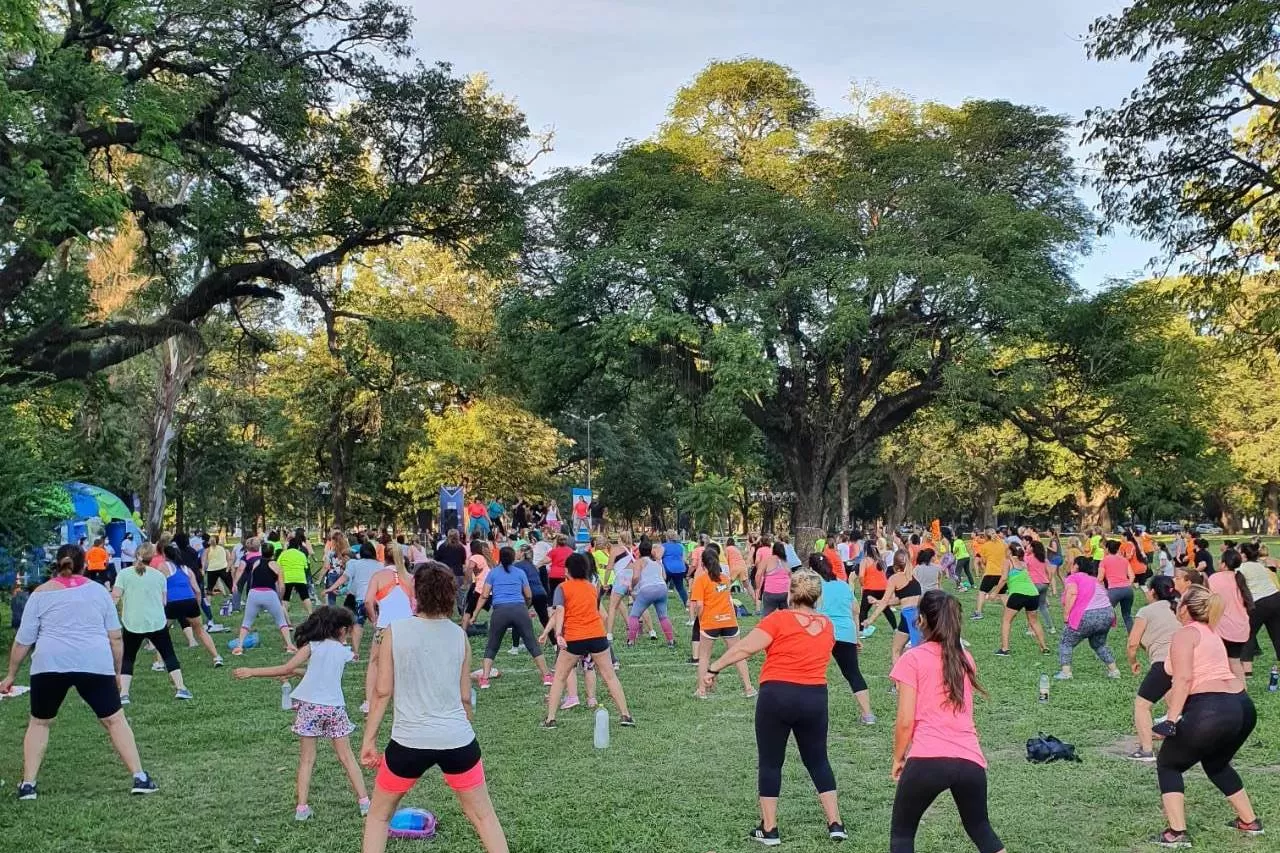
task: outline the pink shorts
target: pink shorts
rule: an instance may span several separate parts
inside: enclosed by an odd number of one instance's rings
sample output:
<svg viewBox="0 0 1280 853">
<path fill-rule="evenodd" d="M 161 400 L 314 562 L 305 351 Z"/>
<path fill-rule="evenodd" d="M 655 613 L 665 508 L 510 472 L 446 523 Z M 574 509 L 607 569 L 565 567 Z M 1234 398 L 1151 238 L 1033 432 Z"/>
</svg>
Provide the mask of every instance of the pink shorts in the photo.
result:
<svg viewBox="0 0 1280 853">
<path fill-rule="evenodd" d="M 486 781 L 478 743 L 474 740 L 464 747 L 442 750 L 406 748 L 392 739 L 388 744 L 375 780 L 376 787 L 393 794 L 403 794 L 411 790 L 421 776 L 434 766 L 440 767 L 447 785 L 455 791 L 467 791 L 483 785 Z"/>
</svg>

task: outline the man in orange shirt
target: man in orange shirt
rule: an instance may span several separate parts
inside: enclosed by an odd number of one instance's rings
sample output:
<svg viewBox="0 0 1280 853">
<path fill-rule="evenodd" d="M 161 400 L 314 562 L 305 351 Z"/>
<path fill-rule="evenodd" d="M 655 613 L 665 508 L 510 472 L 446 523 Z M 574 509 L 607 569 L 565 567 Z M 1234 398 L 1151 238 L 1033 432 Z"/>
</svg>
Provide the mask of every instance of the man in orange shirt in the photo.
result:
<svg viewBox="0 0 1280 853">
<path fill-rule="evenodd" d="M 111 579 L 107 571 L 110 559 L 110 553 L 103 547 L 104 539 L 96 538 L 92 547 L 85 552 L 85 563 L 89 577 L 95 581 L 105 586 L 109 584 Z"/>
</svg>

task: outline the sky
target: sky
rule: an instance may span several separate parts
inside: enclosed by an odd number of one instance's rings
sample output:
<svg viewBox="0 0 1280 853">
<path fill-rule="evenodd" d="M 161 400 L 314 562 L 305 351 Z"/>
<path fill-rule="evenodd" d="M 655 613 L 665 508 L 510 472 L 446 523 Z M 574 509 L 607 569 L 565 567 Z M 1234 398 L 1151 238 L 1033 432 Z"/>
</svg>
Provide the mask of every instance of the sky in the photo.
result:
<svg viewBox="0 0 1280 853">
<path fill-rule="evenodd" d="M 956 103 L 971 98 L 993 98 L 1034 105 L 1078 119 L 1091 106 L 1113 106 L 1141 80 L 1142 68 L 1124 63 L 1095 64 L 1086 57 L 1083 37 L 1092 19 L 1123 8 L 1119 0 L 681 0 L 410 0 L 416 14 L 415 43 L 423 60 L 450 62 L 458 74 L 487 73 L 495 89 L 519 103 L 533 131 L 554 130 L 554 151 L 537 162 L 538 170 L 583 164 L 627 140 L 652 136 L 677 90 L 712 60 L 754 55 L 789 66 L 813 91 L 821 109 L 843 112 L 853 82 L 900 91 L 914 98 Z M 1077 266 L 1076 281 L 1091 290 L 1108 279 L 1139 276 L 1159 250 L 1116 227 Z M 1088 151 L 1077 150 L 1082 167 Z"/>
</svg>

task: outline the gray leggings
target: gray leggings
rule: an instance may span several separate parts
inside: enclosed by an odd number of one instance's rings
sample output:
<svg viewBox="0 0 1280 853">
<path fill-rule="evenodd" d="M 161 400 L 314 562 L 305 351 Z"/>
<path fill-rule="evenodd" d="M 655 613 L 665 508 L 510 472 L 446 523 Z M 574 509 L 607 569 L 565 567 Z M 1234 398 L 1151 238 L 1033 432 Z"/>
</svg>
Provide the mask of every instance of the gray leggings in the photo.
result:
<svg viewBox="0 0 1280 853">
<path fill-rule="evenodd" d="M 1054 626 L 1052 621 L 1048 604 L 1049 592 L 1049 584 L 1035 584 L 1040 594 L 1039 613 L 1044 629 L 1052 629 Z"/>
<path fill-rule="evenodd" d="M 1113 612 L 1109 608 L 1088 610 L 1084 613 L 1078 628 L 1073 628 L 1068 624 L 1063 627 L 1059 649 L 1059 660 L 1061 666 L 1071 666 L 1074 647 L 1086 639 L 1100 660 L 1109 666 L 1115 663 L 1114 656 L 1106 644 L 1113 619 Z"/>
<path fill-rule="evenodd" d="M 508 629 L 513 630 L 531 655 L 536 658 L 542 655 L 542 649 L 535 633 L 526 604 L 502 604 L 491 607 L 487 641 L 484 658 L 490 660 L 494 659 L 501 646 L 503 637 Z"/>
<path fill-rule="evenodd" d="M 242 627 L 247 629 L 251 628 L 256 618 L 261 611 L 265 611 L 273 617 L 278 628 L 285 628 L 288 624 L 280 599 L 275 590 L 257 589 L 251 589 L 248 593 Z"/>
</svg>

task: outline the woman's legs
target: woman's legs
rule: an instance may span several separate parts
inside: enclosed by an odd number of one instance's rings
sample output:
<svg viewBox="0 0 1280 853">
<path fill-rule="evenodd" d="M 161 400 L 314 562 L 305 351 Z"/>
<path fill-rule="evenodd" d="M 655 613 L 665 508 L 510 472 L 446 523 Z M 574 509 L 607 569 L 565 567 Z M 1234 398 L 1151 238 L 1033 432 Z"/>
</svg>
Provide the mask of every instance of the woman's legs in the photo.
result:
<svg viewBox="0 0 1280 853">
<path fill-rule="evenodd" d="M 179 691 L 185 690 L 184 679 L 180 667 L 180 662 L 173 647 L 167 624 L 165 628 L 147 635 L 164 662 L 175 689 Z M 122 677 L 122 693 L 128 693 L 127 689 Z"/>
<path fill-rule="evenodd" d="M 1007 608 L 1002 609 L 1002 619 L 1000 633 L 1000 649 L 1008 651 L 1009 647 L 1011 624 L 1018 611 Z"/>
<path fill-rule="evenodd" d="M 974 763 L 960 759 L 908 759 L 898 782 L 892 812 L 890 853 L 915 853 L 914 841 L 921 819 L 929 807 L 943 791 L 951 790 L 966 832 L 980 853 L 1001 853 L 1005 848 L 988 821 L 985 770 Z"/>
<path fill-rule="evenodd" d="M 1037 588 L 1039 592 L 1040 596 L 1038 612 L 1043 625 L 1050 634 L 1055 631 L 1050 610 L 1048 605 L 1049 595 L 1049 584 L 1036 584 Z"/>
<path fill-rule="evenodd" d="M 706 698 L 706 691 L 704 687 L 704 676 L 707 674 L 713 646 L 713 642 L 708 636 L 699 646 L 696 656 L 698 661 L 697 670 L 697 679 L 695 691 L 695 695 L 699 698 Z"/>
<path fill-rule="evenodd" d="M 1063 630 L 1059 642 L 1059 659 L 1062 676 L 1072 676 L 1072 662 L 1074 648 L 1085 639 L 1085 635 L 1075 628 L 1064 622 Z"/>
<path fill-rule="evenodd" d="M 858 665 L 857 644 L 848 642 L 837 641 L 833 650 L 833 656 L 843 676 L 849 684 L 860 709 L 864 721 L 872 716 L 870 705 L 868 687 Z"/>
<path fill-rule="evenodd" d="M 405 793 L 393 793 L 375 785 L 369 812 L 365 819 L 362 840 L 361 853 L 384 853 L 388 836 L 389 824 Z"/>
<path fill-rule="evenodd" d="M 100 721 L 107 732 L 114 748 L 130 773 L 135 776 L 143 770 L 132 730 L 122 710 Z M 47 728 L 46 730 L 46 745 L 47 743 Z"/>
<path fill-rule="evenodd" d="M 792 729 L 781 717 L 784 702 L 777 688 L 771 683 L 762 686 L 755 713 L 755 728 L 758 756 L 758 785 L 759 805 L 763 828 L 769 832 L 777 827 L 777 805 L 781 787 L 782 768 L 785 760 L 786 745 Z"/>
<path fill-rule="evenodd" d="M 1030 610 L 1027 614 L 1028 623 L 1042 653 L 1048 650 L 1047 649 L 1044 632 L 1040 622 L 1040 618 L 1038 612 Z"/>
<path fill-rule="evenodd" d="M 825 687 L 820 690 L 806 691 L 798 709 L 800 716 L 795 720 L 792 730 L 800 756 L 814 784 L 828 824 L 840 821 L 836 789 L 836 781 L 827 754 L 828 710 L 826 691 Z"/>
<path fill-rule="evenodd" d="M 486 853 L 508 853 L 509 847 L 487 789 L 487 785 L 483 783 L 475 787 L 465 790 L 454 790 L 464 814 L 474 827 Z"/>
<path fill-rule="evenodd" d="M 1132 628 L 1133 618 L 1131 614 L 1133 599 L 1133 586 L 1108 588 L 1108 597 L 1113 607 L 1119 606 L 1121 618 L 1128 633 Z"/>
<path fill-rule="evenodd" d="M 368 796 L 364 778 L 350 743 L 349 737 L 341 737 L 330 740 L 333 746 L 338 759 L 344 770 L 350 784 L 359 801 L 367 800 Z"/>
<path fill-rule="evenodd" d="M 754 696 L 756 691 L 751 680 L 750 671 L 745 661 L 741 661 L 736 664 L 736 668 L 743 685 L 744 693 L 748 696 Z M 731 649 L 739 642 L 739 637 L 731 637 L 724 640 L 728 648 Z M 708 646 L 712 642 L 708 640 Z"/>
<path fill-rule="evenodd" d="M 303 736 L 300 740 L 300 750 L 296 784 L 296 805 L 300 809 L 308 805 L 309 788 L 315 765 L 317 749 L 316 738 Z"/>
<path fill-rule="evenodd" d="M 39 719 L 31 716 L 23 741 L 23 781 L 30 782 L 37 781 L 39 770 L 47 749 L 52 719 Z"/>
<path fill-rule="evenodd" d="M 1152 731 L 1153 721 L 1152 712 L 1153 704 L 1140 696 L 1135 698 L 1134 705 L 1134 720 L 1138 738 L 1140 751 L 1149 753 L 1153 751 L 1153 735 Z"/>
<path fill-rule="evenodd" d="M 122 649 L 121 670 L 119 678 L 120 684 L 120 692 L 122 696 L 129 696 L 133 674 L 133 670 L 137 654 L 146 635 L 133 633 L 123 628 L 122 633 Z M 172 654 L 172 647 L 170 643 L 170 651 Z"/>
<path fill-rule="evenodd" d="M 546 721 L 555 721 L 561 697 L 568 679 L 579 659 L 577 655 L 571 654 L 562 649 L 556 659 L 553 682 L 548 695 Z"/>
<path fill-rule="evenodd" d="M 891 665 L 896 663 L 904 651 L 910 639 L 909 635 L 896 630 L 893 631 L 893 639 L 891 645 Z"/>
<path fill-rule="evenodd" d="M 687 607 L 688 603 L 688 594 L 685 588 L 685 573 L 668 573 L 667 578 L 671 585 L 675 590 L 680 598 L 683 606 Z"/>
<path fill-rule="evenodd" d="M 609 652 L 592 653 L 591 658 L 596 670 L 604 680 L 607 688 L 620 714 L 624 717 L 631 717 L 626 701 L 622 686 L 613 668 Z"/>
</svg>

